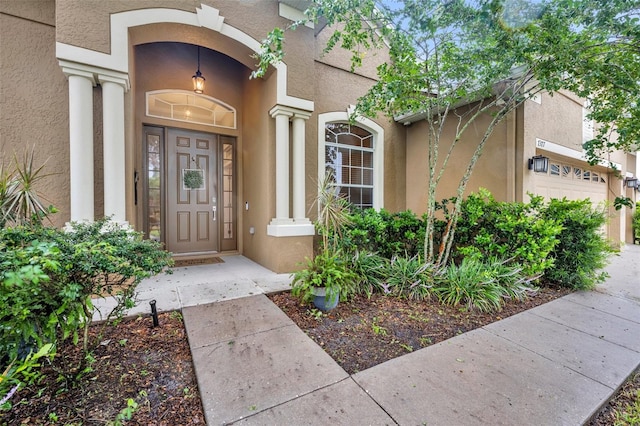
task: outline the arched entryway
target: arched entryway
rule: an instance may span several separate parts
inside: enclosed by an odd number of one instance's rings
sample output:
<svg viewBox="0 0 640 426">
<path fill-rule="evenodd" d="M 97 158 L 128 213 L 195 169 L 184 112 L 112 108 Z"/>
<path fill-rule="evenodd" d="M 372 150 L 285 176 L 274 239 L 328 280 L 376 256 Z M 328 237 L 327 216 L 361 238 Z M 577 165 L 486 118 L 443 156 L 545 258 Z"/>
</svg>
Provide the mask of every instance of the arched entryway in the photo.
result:
<svg viewBox="0 0 640 426">
<path fill-rule="evenodd" d="M 141 139 L 134 144 L 139 174 L 139 201 L 136 205 L 137 222 L 147 237 L 161 241 L 169 251 L 181 255 L 213 254 L 238 250 L 239 195 L 238 180 L 238 154 L 242 141 L 242 121 L 252 125 L 252 117 L 244 118 L 244 94 L 247 90 L 250 70 L 234 59 L 205 47 L 179 42 L 153 42 L 134 46 L 135 78 L 132 83 L 135 101 L 135 124 L 141 127 Z M 194 93 L 191 87 L 193 75 L 197 68 L 205 78 L 204 93 Z"/>
<path fill-rule="evenodd" d="M 144 126 L 160 127 L 167 134 L 172 129 L 235 138 L 234 163 L 236 175 L 237 251 L 278 269 L 284 263 L 274 257 L 272 247 L 288 248 L 288 237 L 297 237 L 296 242 L 308 249 L 315 228 L 306 217 L 305 127 L 315 105 L 312 101 L 287 95 L 287 66 L 283 63 L 274 66 L 264 79 L 250 80 L 249 75 L 256 62 L 252 55 L 259 50 L 259 42 L 240 28 L 227 24 L 219 9 L 202 4 L 193 11 L 155 8 L 112 12 L 109 20 L 110 48 L 98 51 L 58 42 L 56 53 L 61 67 L 69 80 L 71 171 L 71 220 L 95 220 L 94 205 L 102 205 L 94 199 L 104 196 L 104 214 L 112 216 L 114 221 L 127 223 L 142 231 L 148 218 L 141 205 L 141 174 L 145 171 Z M 167 117 L 160 118 L 146 112 L 146 94 L 158 90 L 191 90 L 191 76 L 196 72 L 198 47 L 201 54 L 200 69 L 207 80 L 206 94 L 238 109 L 238 125 L 236 129 L 219 130 L 198 122 L 178 123 Z M 104 146 L 104 166 L 96 170 L 91 151 L 93 143 L 101 138 Z M 93 175 L 104 179 L 104 190 L 94 193 Z M 145 56 L 139 52 L 147 48 L 156 53 Z M 103 105 L 94 108 L 94 99 Z M 166 198 L 161 207 L 167 212 Z M 99 84 L 102 92 L 93 90 Z M 229 12 L 238 12 L 231 6 Z"/>
</svg>

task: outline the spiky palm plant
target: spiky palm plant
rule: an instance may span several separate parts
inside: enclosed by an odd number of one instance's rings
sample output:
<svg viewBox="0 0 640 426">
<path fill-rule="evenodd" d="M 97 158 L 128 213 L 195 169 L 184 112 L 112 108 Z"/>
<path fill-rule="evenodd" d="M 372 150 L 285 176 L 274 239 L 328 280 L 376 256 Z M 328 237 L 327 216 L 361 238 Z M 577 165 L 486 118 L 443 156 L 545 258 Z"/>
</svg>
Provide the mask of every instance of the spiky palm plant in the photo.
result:
<svg viewBox="0 0 640 426">
<path fill-rule="evenodd" d="M 46 162 L 39 166 L 34 166 L 34 149 L 24 154 L 21 162 L 15 154 L 13 160 L 13 169 L 8 169 L 2 160 L 0 163 L 0 227 L 4 228 L 7 223 L 18 225 L 32 223 L 40 223 L 49 214 L 55 211 L 52 207 L 43 205 L 44 197 L 36 189 L 37 183 L 50 175 L 42 173 Z"/>
<path fill-rule="evenodd" d="M 339 193 L 338 189 L 335 185 L 335 180 L 331 171 L 328 171 L 318 185 L 318 195 L 314 203 L 318 208 L 318 218 L 316 222 L 316 227 L 322 238 L 323 250 L 327 251 L 331 249 L 335 251 L 337 244 L 337 239 L 341 237 L 341 232 L 344 226 L 350 222 L 350 205 L 347 199 Z"/>
</svg>

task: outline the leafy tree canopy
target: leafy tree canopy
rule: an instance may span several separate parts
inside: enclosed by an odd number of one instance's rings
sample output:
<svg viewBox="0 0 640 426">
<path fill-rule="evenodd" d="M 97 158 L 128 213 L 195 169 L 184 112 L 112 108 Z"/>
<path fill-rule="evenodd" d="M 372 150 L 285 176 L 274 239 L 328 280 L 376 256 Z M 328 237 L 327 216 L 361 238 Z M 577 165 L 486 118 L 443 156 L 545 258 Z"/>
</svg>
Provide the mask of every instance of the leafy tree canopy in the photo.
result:
<svg viewBox="0 0 640 426">
<path fill-rule="evenodd" d="M 306 12 L 307 20 L 325 22 L 335 28 L 326 47 L 327 51 L 337 47 L 351 51 L 352 68 L 359 66 L 371 50 L 387 45 L 392 61 L 378 66 L 378 81 L 359 102 L 357 112 L 370 117 L 381 111 L 396 117 L 421 111 L 428 117 L 445 113 L 464 102 L 485 99 L 493 100 L 483 104 L 484 108 L 497 108 L 504 113 L 541 91 L 554 92 L 567 89 L 589 101 L 590 117 L 600 124 L 594 139 L 585 146 L 590 162 L 594 163 L 608 151 L 620 149 L 635 152 L 640 134 L 640 110 L 637 103 L 640 98 L 640 2 L 636 0 L 386 0 L 316 0 Z M 270 64 L 282 60 L 285 29 L 274 29 L 264 41 L 259 67 L 254 76 L 262 75 Z"/>
</svg>

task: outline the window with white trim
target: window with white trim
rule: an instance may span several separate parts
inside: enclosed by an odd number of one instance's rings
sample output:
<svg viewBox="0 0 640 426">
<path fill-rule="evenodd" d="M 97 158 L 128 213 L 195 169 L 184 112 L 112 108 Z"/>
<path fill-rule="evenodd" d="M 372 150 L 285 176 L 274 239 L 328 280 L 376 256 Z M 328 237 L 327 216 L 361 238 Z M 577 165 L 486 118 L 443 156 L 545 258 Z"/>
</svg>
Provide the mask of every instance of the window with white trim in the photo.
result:
<svg viewBox="0 0 640 426">
<path fill-rule="evenodd" d="M 373 208 L 374 188 L 374 139 L 372 133 L 361 127 L 347 123 L 327 123 L 325 127 L 325 172 L 331 172 L 336 186 L 342 194 L 353 204 L 361 208 Z"/>
<path fill-rule="evenodd" d="M 378 210 L 384 207 L 384 128 L 372 120 L 362 117 L 356 117 L 354 122 L 350 120 L 353 116 L 353 107 L 349 107 L 346 111 L 337 111 L 318 114 L 318 182 L 322 181 L 329 170 L 336 179 L 336 185 L 341 193 L 353 204 L 362 208 L 371 207 Z"/>
</svg>

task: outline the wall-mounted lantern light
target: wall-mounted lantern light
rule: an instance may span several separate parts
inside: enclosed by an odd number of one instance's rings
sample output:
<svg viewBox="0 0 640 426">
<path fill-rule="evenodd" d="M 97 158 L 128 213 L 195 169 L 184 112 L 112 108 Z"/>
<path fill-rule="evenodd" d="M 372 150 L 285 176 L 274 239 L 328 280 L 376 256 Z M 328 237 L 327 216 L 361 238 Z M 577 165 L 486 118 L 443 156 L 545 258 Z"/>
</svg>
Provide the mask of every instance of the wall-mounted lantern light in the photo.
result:
<svg viewBox="0 0 640 426">
<path fill-rule="evenodd" d="M 205 79 L 202 75 L 200 71 L 200 46 L 198 46 L 197 57 L 197 69 L 196 73 L 192 76 L 193 86 L 194 93 L 201 94 L 204 92 Z"/>
<path fill-rule="evenodd" d="M 549 160 L 546 156 L 538 155 L 529 159 L 528 168 L 536 172 L 546 173 L 548 170 L 548 166 Z"/>
<path fill-rule="evenodd" d="M 634 177 L 629 177 L 624 179 L 625 185 L 628 188 L 632 188 L 637 189 L 638 187 L 638 178 Z"/>
</svg>

